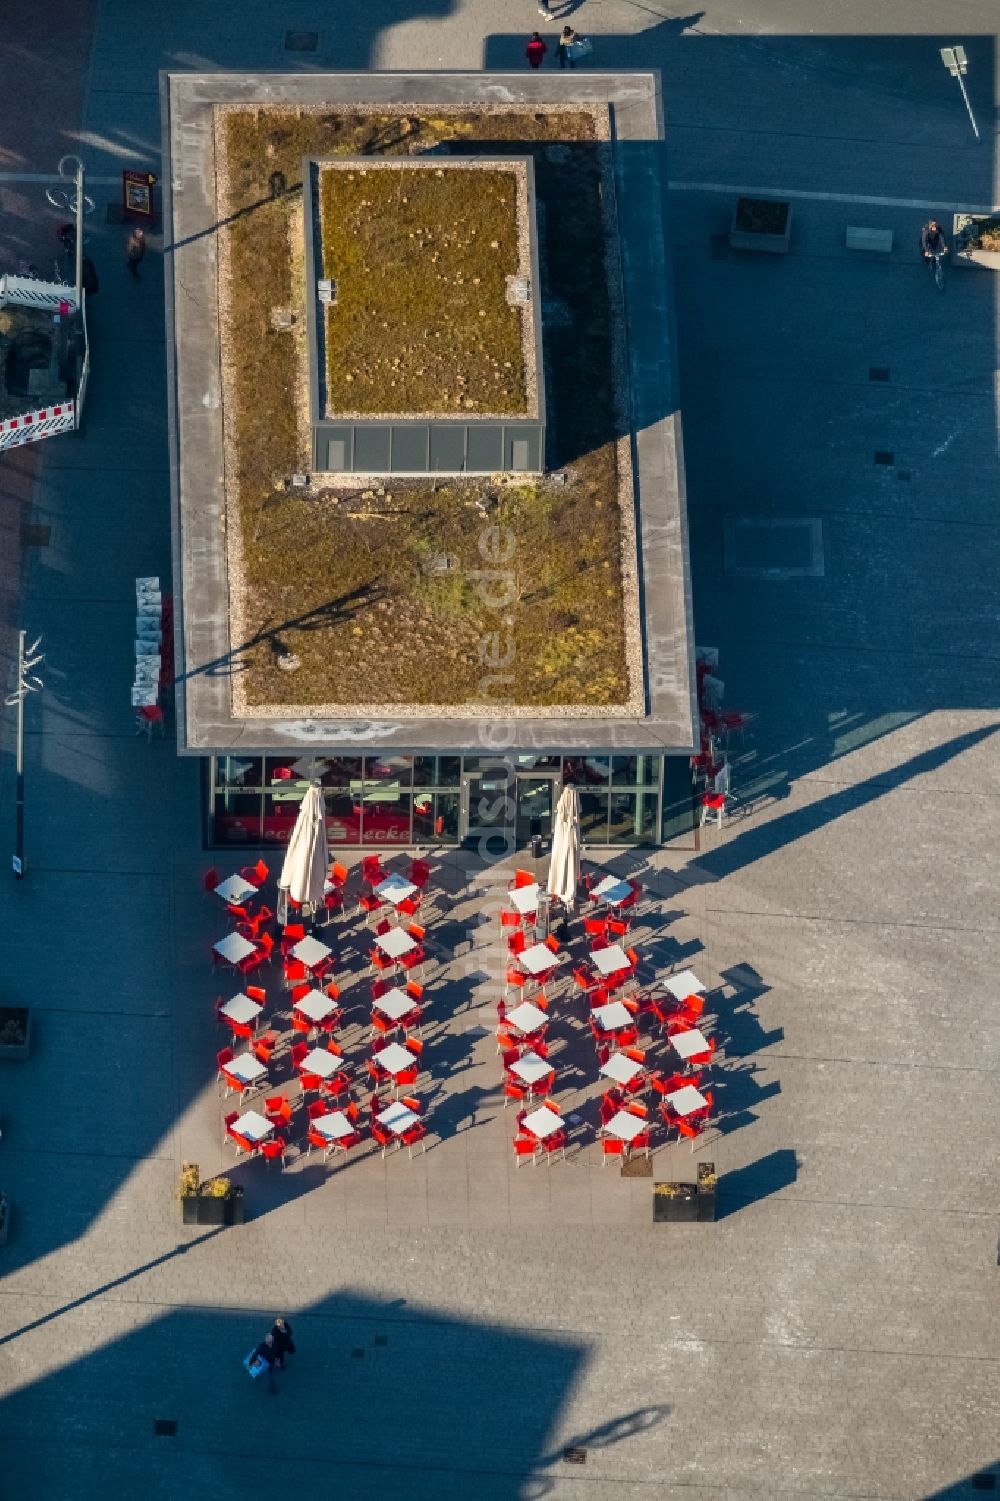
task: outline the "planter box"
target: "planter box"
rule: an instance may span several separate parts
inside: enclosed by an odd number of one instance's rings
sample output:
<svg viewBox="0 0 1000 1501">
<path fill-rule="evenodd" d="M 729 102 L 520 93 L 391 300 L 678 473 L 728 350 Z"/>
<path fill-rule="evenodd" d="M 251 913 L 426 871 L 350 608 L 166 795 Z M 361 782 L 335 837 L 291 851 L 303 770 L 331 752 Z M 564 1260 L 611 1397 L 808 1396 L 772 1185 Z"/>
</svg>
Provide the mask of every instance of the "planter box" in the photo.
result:
<svg viewBox="0 0 1000 1501">
<path fill-rule="evenodd" d="M 242 1192 L 237 1192 L 226 1198 L 198 1194 L 181 1197 L 183 1224 L 193 1225 L 222 1226 L 241 1224 L 245 1223 L 245 1200 Z"/>
<path fill-rule="evenodd" d="M 8 1239 L 11 1211 L 11 1206 L 9 1198 L 4 1194 L 0 1194 L 0 1245 L 5 1245 Z"/>
<path fill-rule="evenodd" d="M 706 1162 L 698 1165 L 698 1178 L 696 1189 L 697 1220 L 701 1223 L 714 1222 L 716 1210 L 716 1179 L 714 1163 Z"/>
<path fill-rule="evenodd" d="M 967 241 L 975 234 L 977 226 L 985 224 L 994 225 L 1000 235 L 1000 216 L 990 215 L 955 214 L 953 218 L 953 260 L 956 265 L 979 266 L 989 269 L 1000 270 L 1000 250 L 980 249 L 970 245 L 966 249 Z"/>
<path fill-rule="evenodd" d="M 729 237 L 730 247 L 739 249 L 782 254 L 788 252 L 792 217 L 792 206 L 790 202 L 765 198 L 753 198 L 741 197 L 737 201 Z"/>
<path fill-rule="evenodd" d="M 0 1006 L 0 1060 L 23 1060 L 29 1056 L 31 1036 L 31 1013 L 29 1008 L 16 1006 Z"/>
<path fill-rule="evenodd" d="M 697 1193 L 696 1185 L 688 1183 L 676 1184 L 664 1184 L 658 1183 L 654 1185 L 653 1202 L 653 1223 L 674 1222 L 695 1223 L 698 1217 Z"/>
</svg>

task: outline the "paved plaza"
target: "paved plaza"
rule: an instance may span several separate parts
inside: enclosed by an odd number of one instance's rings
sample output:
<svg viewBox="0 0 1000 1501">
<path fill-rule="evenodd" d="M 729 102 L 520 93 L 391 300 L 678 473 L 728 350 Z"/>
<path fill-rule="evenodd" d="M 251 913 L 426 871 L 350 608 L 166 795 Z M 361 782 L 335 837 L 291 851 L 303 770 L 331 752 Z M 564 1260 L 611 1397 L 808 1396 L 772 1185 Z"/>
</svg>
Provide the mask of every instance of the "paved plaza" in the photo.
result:
<svg viewBox="0 0 1000 1501">
<path fill-rule="evenodd" d="M 520 68 L 537 9 L 425 0 L 409 6 L 98 1 L 83 109 L 55 149 L 81 151 L 100 188 L 90 235 L 102 285 L 90 317 L 95 361 L 83 434 L 42 444 L 30 503 L 0 459 L 4 536 L 13 504 L 52 534 L 24 559 L 22 621 L 46 637 L 45 692 L 27 710 L 27 879 L 0 883 L 5 996 L 33 1006 L 37 1034 L 29 1062 L 0 1064 L 0 1185 L 15 1203 L 10 1243 L 0 1248 L 0 1496 L 25 1501 L 242 1496 L 279 1486 L 395 1501 L 675 1496 L 701 1501 L 779 1496 L 960 1501 L 1000 1483 L 1000 1249 L 996 869 L 1000 663 L 995 284 L 991 273 L 950 268 L 940 297 L 917 258 L 924 220 L 1000 201 L 995 156 L 995 7 L 973 1 L 820 7 L 812 0 L 723 1 L 673 13 L 625 0 L 586 0 L 566 13 L 594 42 L 593 67 L 661 67 L 697 640 L 719 648 L 727 701 L 758 716 L 737 756 L 733 820 L 662 851 L 592 856 L 644 885 L 636 945 L 654 975 L 690 965 L 708 987 L 722 1055 L 714 1074 L 720 1121 L 704 1147 L 660 1146 L 653 1175 L 673 1179 L 710 1157 L 721 1176 L 716 1225 L 653 1225 L 649 1182 L 602 1167 L 593 1132 L 595 1080 L 567 1031 L 560 1102 L 576 1115 L 566 1160 L 514 1169 L 492 1028 L 498 994 L 496 904 L 510 870 L 434 853 L 427 1154 L 237 1167 L 251 1217 L 239 1229 L 183 1229 L 175 1191 L 182 1160 L 214 1171 L 234 1161 L 221 1142 L 210 944 L 224 931 L 200 874 L 244 862 L 202 852 L 201 769 L 164 741 L 135 738 L 130 703 L 135 576 L 170 572 L 161 240 L 130 282 L 120 230 L 104 221 L 121 165 L 159 165 L 159 68 Z M 794 206 L 789 255 L 745 257 L 727 248 L 735 196 L 778 189 Z M 282 1311 L 299 1344 L 276 1398 L 248 1381 L 240 1360 Z M 966 45 L 980 144 L 936 52 L 944 39 Z M 847 224 L 892 228 L 890 257 L 846 251 Z M 12 722 L 4 715 L 3 837 L 13 830 Z M 21 157 L 0 138 L 2 170 L 51 171 L 28 139 Z M 315 51 L 286 52 L 287 30 L 316 31 Z M 37 64 L 53 37 L 36 29 L 19 42 Z M 363 978 L 358 948 L 343 968 Z"/>
</svg>

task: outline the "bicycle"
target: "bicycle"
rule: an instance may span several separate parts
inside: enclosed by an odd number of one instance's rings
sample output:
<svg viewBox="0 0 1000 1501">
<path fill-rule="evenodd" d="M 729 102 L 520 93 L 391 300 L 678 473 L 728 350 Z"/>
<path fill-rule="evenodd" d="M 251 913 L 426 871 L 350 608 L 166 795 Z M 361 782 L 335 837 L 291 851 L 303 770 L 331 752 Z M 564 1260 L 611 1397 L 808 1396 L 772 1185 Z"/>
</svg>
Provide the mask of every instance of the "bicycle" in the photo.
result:
<svg viewBox="0 0 1000 1501">
<path fill-rule="evenodd" d="M 944 291 L 944 275 L 942 262 L 944 257 L 947 253 L 947 249 L 943 249 L 936 252 L 925 252 L 925 259 L 933 262 L 934 269 L 933 274 L 936 287 L 940 291 Z"/>
</svg>

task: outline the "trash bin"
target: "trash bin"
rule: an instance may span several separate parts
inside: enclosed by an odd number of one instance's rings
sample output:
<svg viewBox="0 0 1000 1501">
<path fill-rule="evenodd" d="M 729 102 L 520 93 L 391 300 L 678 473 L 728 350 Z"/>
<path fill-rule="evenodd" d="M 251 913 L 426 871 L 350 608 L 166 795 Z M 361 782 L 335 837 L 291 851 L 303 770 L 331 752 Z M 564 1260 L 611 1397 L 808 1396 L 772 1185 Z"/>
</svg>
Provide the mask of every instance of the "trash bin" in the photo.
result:
<svg viewBox="0 0 1000 1501">
<path fill-rule="evenodd" d="M 542 841 L 540 833 L 532 833 L 529 843 L 530 852 L 532 859 L 537 860 L 541 858 L 542 852 Z"/>
</svg>

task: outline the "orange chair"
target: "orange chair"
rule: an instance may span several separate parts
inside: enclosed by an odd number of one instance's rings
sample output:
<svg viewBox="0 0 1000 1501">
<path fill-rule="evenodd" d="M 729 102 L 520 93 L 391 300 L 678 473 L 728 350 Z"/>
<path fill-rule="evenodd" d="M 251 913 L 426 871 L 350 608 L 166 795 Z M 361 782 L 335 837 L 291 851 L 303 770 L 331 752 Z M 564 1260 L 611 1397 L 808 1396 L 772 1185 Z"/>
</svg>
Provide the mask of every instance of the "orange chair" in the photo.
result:
<svg viewBox="0 0 1000 1501">
<path fill-rule="evenodd" d="M 560 942 L 551 934 L 544 939 L 544 944 L 550 951 L 554 955 L 558 955 L 561 948 Z"/>
<path fill-rule="evenodd" d="M 710 1066 L 717 1048 L 716 1038 L 712 1037 L 708 1039 L 709 1044 L 707 1052 L 693 1055 L 688 1059 L 689 1063 L 699 1067 Z"/>
<path fill-rule="evenodd" d="M 417 1003 L 421 1003 L 424 995 L 424 985 L 418 982 L 409 980 L 405 983 L 404 989 L 407 995 Z"/>
<path fill-rule="evenodd" d="M 402 1132 L 402 1141 L 407 1147 L 409 1156 L 412 1161 L 412 1148 L 415 1144 L 421 1143 L 422 1151 L 426 1152 L 426 1140 L 428 1133 L 428 1128 L 421 1120 Z"/>
<path fill-rule="evenodd" d="M 516 869 L 514 879 L 510 889 L 518 889 L 535 884 L 536 880 L 535 876 L 529 871 L 521 869 Z"/>
<path fill-rule="evenodd" d="M 523 1101 L 528 1098 L 528 1089 L 526 1085 L 512 1081 L 505 1080 L 504 1085 L 504 1109 L 506 1109 L 509 1100 Z"/>
<path fill-rule="evenodd" d="M 269 1031 L 252 1044 L 252 1051 L 259 1061 L 267 1067 L 279 1041 L 279 1034 L 274 1031 Z"/>
<path fill-rule="evenodd" d="M 705 1000 L 703 995 L 693 994 L 684 998 L 681 1004 L 684 1015 L 697 1023 L 703 1013 L 705 1008 Z"/>
<path fill-rule="evenodd" d="M 372 1120 L 371 1125 L 372 1136 L 381 1149 L 381 1154 L 384 1158 L 389 1147 L 398 1147 L 401 1142 L 389 1131 L 380 1125 L 378 1121 Z"/>
<path fill-rule="evenodd" d="M 339 862 L 335 861 L 331 864 L 330 875 L 330 879 L 331 883 L 338 887 L 344 886 L 348 880 L 349 872 L 346 866 Z"/>
<path fill-rule="evenodd" d="M 290 1101 L 283 1095 L 265 1097 L 264 1104 L 264 1113 L 267 1120 L 273 1125 L 282 1126 L 290 1124 L 293 1114 L 293 1108 Z"/>
</svg>

